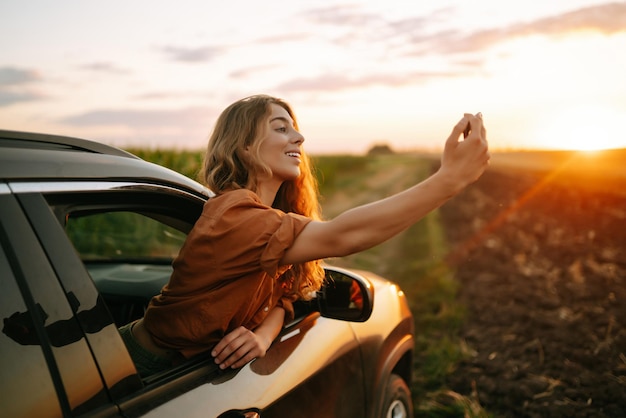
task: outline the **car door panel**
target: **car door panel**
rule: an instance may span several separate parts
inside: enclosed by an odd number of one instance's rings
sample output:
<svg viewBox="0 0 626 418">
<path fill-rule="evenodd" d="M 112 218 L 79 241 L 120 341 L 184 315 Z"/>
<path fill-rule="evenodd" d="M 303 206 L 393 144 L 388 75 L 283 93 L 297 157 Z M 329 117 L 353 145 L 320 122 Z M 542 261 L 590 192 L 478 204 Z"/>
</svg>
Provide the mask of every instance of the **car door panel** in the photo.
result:
<svg viewBox="0 0 626 418">
<path fill-rule="evenodd" d="M 306 332 L 292 336 L 285 340 L 281 337 L 275 351 L 286 351 L 284 346 L 292 346 L 288 349 L 290 362 L 295 369 L 295 363 L 303 363 L 309 367 L 298 372 L 300 377 L 309 376 L 303 380 L 297 380 L 292 389 L 262 410 L 262 417 L 309 417 L 312 413 L 317 416 L 342 417 L 364 416 L 364 399 L 361 351 L 348 323 L 314 315 L 317 319 Z M 268 360 L 267 356 L 256 361 L 249 366 L 255 372 Z M 293 331 L 286 330 L 285 335 L 293 334 Z M 290 374 L 289 367 L 284 372 Z M 286 355 L 283 362 L 287 361 Z"/>
<path fill-rule="evenodd" d="M 86 411 L 108 403 L 108 398 L 98 371 L 81 329 L 73 314 L 70 304 L 71 296 L 66 295 L 48 261 L 20 207 L 15 200 L 2 195 L 2 224 L 3 232 L 11 243 L 12 250 L 14 254 L 13 269 L 22 281 L 21 292 L 27 302 L 29 313 L 17 312 L 32 317 L 32 329 L 30 333 L 36 333 L 37 338 L 28 338 L 23 334 L 20 343 L 24 345 L 40 345 L 46 355 L 48 366 L 54 381 L 60 404 L 65 413 Z"/>
<path fill-rule="evenodd" d="M 0 315 L 3 319 L 3 327 L 0 336 L 0 391 L 2 398 L 0 405 L 0 416 L 7 417 L 53 416 L 61 416 L 62 412 L 53 379 L 48 370 L 45 356 L 36 334 L 31 336 L 34 320 L 23 299 L 10 264 L 5 252 L 6 239 L 0 238 L 0 281 L 2 288 L 0 295 Z M 30 399 L 24 399 L 23 393 L 31 394 Z M 0 237 L 5 235 L 0 225 Z M 24 339 L 31 340 L 31 344 L 25 343 Z M 35 387 L 32 382 L 37 382 Z"/>
<path fill-rule="evenodd" d="M 347 417 L 364 416 L 364 402 L 362 380 L 360 354 L 358 347 L 353 348 L 337 357 L 334 361 L 322 367 L 312 376 L 274 403 L 262 411 L 262 418 L 278 418 L 287 416 L 295 418 L 305 418 L 313 416 L 338 417 Z"/>
<path fill-rule="evenodd" d="M 329 408 L 337 408 L 332 403 L 348 401 L 354 406 L 351 414 L 335 416 L 354 416 L 355 409 L 363 408 L 363 388 L 360 355 L 357 344 L 348 324 L 343 321 L 324 318 L 316 314 L 312 314 L 301 322 L 286 330 L 274 343 L 264 358 L 258 359 L 240 369 L 226 372 L 219 377 L 196 388 L 147 413 L 146 417 L 168 417 L 176 414 L 188 417 L 218 416 L 226 411 L 250 409 L 267 410 L 268 416 L 292 416 L 299 390 L 311 395 L 301 399 L 297 407 L 301 411 L 313 412 L 319 409 L 321 402 L 329 402 Z"/>
</svg>

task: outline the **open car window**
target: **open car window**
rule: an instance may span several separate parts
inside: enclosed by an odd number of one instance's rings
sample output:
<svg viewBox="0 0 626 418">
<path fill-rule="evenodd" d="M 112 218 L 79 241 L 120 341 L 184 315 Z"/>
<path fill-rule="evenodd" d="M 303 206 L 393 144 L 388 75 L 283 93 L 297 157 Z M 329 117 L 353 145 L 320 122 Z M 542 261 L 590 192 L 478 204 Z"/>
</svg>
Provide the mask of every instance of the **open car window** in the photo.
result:
<svg viewBox="0 0 626 418">
<path fill-rule="evenodd" d="M 160 291 L 169 279 L 172 270 L 171 263 L 178 253 L 186 237 L 186 233 L 163 222 L 166 218 L 143 212 L 137 212 L 126 210 L 113 210 L 105 212 L 77 211 L 67 214 L 65 228 L 68 236 L 86 267 L 99 291 L 103 296 L 117 325 L 121 326 L 143 316 L 149 300 Z"/>
<path fill-rule="evenodd" d="M 149 301 L 168 282 L 172 269 L 172 262 L 177 255 L 193 225 L 202 211 L 204 199 L 182 194 L 167 187 L 152 186 L 148 191 L 143 184 L 128 185 L 122 190 L 114 183 L 110 183 L 110 189 L 105 189 L 109 183 L 101 183 L 99 191 L 85 183 L 85 190 L 79 190 L 78 186 L 67 192 L 54 191 L 45 197 L 56 218 L 60 223 L 109 309 L 118 327 L 142 317 Z"/>
<path fill-rule="evenodd" d="M 186 237 L 185 233 L 144 214 L 127 211 L 111 211 L 113 212 L 89 213 L 85 214 L 78 212 L 69 214 L 66 223 L 66 232 L 84 262 L 105 261 L 118 261 L 169 262 L 176 256 Z"/>
</svg>

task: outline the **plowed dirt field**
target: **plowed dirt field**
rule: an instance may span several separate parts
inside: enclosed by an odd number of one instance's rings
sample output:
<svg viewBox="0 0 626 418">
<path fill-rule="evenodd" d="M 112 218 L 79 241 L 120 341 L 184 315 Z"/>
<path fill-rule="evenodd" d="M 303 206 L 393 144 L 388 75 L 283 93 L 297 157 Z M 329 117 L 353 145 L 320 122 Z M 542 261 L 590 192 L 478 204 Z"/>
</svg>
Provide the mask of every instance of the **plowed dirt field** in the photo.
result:
<svg viewBox="0 0 626 418">
<path fill-rule="evenodd" d="M 494 157 L 492 165 L 480 180 L 441 208 L 451 252 L 447 259 L 456 269 L 460 287 L 460 296 L 469 311 L 462 333 L 472 355 L 458 367 L 448 379 L 450 389 L 467 396 L 473 396 L 490 413 L 498 417 L 626 417 L 626 155 L 622 152 L 594 154 L 563 153 Z"/>
</svg>

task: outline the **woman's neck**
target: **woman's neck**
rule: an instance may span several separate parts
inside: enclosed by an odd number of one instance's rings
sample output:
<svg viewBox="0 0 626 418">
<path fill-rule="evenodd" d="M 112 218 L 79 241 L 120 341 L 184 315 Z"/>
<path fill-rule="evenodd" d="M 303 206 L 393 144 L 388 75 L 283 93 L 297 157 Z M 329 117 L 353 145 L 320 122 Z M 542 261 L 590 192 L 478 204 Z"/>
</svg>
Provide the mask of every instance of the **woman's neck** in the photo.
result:
<svg viewBox="0 0 626 418">
<path fill-rule="evenodd" d="M 258 181 L 256 189 L 256 193 L 261 200 L 261 202 L 267 206 L 272 206 L 275 199 L 277 193 L 282 183 L 283 182 L 269 181 Z"/>
</svg>

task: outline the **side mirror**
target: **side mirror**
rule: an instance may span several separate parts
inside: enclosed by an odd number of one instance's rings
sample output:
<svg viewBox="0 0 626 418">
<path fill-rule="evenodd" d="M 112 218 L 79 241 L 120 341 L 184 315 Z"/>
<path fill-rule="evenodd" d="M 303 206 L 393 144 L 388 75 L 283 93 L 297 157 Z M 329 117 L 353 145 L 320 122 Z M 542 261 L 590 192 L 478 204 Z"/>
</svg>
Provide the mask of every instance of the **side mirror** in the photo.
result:
<svg viewBox="0 0 626 418">
<path fill-rule="evenodd" d="M 334 268 L 326 268 L 326 280 L 324 285 L 318 293 L 317 298 L 318 306 L 320 314 L 325 317 L 347 321 L 358 322 L 364 322 L 370 317 L 373 307 L 373 300 L 372 285 L 364 278 L 350 272 Z"/>
</svg>

